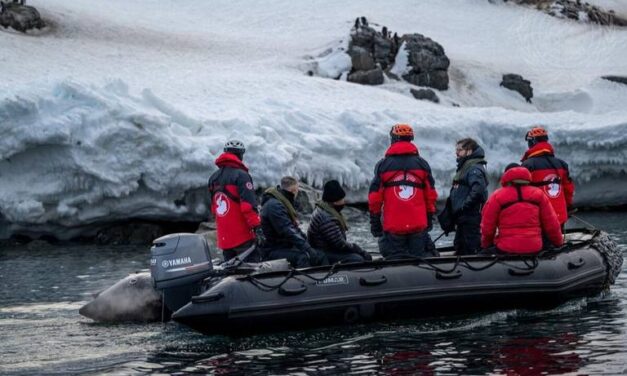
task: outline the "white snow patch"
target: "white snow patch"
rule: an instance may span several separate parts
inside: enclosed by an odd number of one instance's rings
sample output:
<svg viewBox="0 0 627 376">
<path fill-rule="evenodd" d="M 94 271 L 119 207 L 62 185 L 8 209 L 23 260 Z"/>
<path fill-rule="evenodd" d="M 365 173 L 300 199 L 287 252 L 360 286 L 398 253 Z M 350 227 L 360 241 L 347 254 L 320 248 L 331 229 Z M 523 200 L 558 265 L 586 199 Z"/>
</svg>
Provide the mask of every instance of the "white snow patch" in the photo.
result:
<svg viewBox="0 0 627 376">
<path fill-rule="evenodd" d="M 559 155 L 568 161 L 578 184 L 577 202 L 627 202 L 626 192 L 597 185 L 599 181 L 624 184 L 627 155 L 627 94 L 625 86 L 598 79 L 605 74 L 627 75 L 627 64 L 626 31 L 565 22 L 525 8 L 474 1 L 402 0 L 392 6 L 380 1 L 308 3 L 277 0 L 259 3 L 240 1 L 140 1 L 32 0 L 45 19 L 54 21 L 54 30 L 38 37 L 2 33 L 0 51 L 11 51 L 0 58 L 0 180 L 0 237 L 19 230 L 54 230 L 59 237 L 79 234 L 89 224 L 136 218 L 175 220 L 199 220 L 207 215 L 205 184 L 225 141 L 233 136 L 243 140 L 248 149 L 245 159 L 258 186 L 274 185 L 282 175 L 293 174 L 319 187 L 326 179 L 336 178 L 353 191 L 352 198 L 363 201 L 375 164 L 388 145 L 388 128 L 399 121 L 414 124 L 421 153 L 431 164 L 441 196 L 446 196 L 455 165 L 454 140 L 467 136 L 474 137 L 486 148 L 489 172 L 496 177 L 507 163 L 518 160 L 524 151 L 523 135 L 531 124 L 546 124 Z M 302 66 L 313 60 L 327 77 L 345 77 L 351 62 L 345 51 L 348 32 L 357 15 L 365 15 L 399 34 L 418 32 L 441 42 L 451 60 L 451 89 L 438 92 L 442 105 L 418 102 L 409 95 L 406 84 L 390 80 L 376 88 L 305 75 Z M 531 80 L 536 95 L 531 105 L 516 93 L 498 86 L 503 73 L 518 73 Z M 305 62 L 302 56 L 317 56 Z"/>
</svg>

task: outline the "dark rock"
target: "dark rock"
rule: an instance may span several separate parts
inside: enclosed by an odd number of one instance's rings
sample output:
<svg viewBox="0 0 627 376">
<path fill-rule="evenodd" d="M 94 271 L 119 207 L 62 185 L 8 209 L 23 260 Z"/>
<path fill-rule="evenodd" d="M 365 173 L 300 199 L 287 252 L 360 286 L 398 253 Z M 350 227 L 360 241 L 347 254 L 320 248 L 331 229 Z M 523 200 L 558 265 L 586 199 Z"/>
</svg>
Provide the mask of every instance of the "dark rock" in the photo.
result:
<svg viewBox="0 0 627 376">
<path fill-rule="evenodd" d="M 39 13 L 35 7 L 24 5 L 23 2 L 15 1 L 14 2 L 8 3 L 0 2 L 0 26 L 6 28 L 10 27 L 18 31 L 23 32 L 34 29 L 41 29 L 46 26 Z"/>
<path fill-rule="evenodd" d="M 362 47 L 368 51 L 372 51 L 374 47 L 374 38 L 377 33 L 375 29 L 368 27 L 361 26 L 363 27 L 358 28 L 355 32 L 351 34 L 351 42 L 349 48 L 353 46 Z"/>
<path fill-rule="evenodd" d="M 433 90 L 429 89 L 410 89 L 411 94 L 417 99 L 422 100 L 427 100 L 431 101 L 435 103 L 439 103 L 439 99 L 437 95 Z"/>
<path fill-rule="evenodd" d="M 375 68 L 375 63 L 373 58 L 369 52 L 365 48 L 357 46 L 352 46 L 349 50 L 349 55 L 351 56 L 352 64 L 352 69 L 356 71 L 366 71 L 371 70 Z"/>
<path fill-rule="evenodd" d="M 419 86 L 426 86 L 434 88 L 440 90 L 447 90 L 448 88 L 449 80 L 447 71 L 442 70 L 432 71 L 428 71 L 420 73 L 416 73 L 413 69 L 410 73 L 403 75 L 404 79 L 413 84 Z"/>
<path fill-rule="evenodd" d="M 427 72 L 437 70 L 447 70 L 450 64 L 449 60 L 445 55 L 439 56 L 435 55 L 429 50 L 424 49 L 417 52 L 413 52 L 408 55 L 409 64 L 416 68 L 414 70 L 421 72 Z"/>
<path fill-rule="evenodd" d="M 612 75 L 608 76 L 604 76 L 602 77 L 603 79 L 618 83 L 627 85 L 627 76 L 615 76 Z"/>
<path fill-rule="evenodd" d="M 449 79 L 447 71 L 450 65 L 450 61 L 445 54 L 443 47 L 436 42 L 420 34 L 407 34 L 401 38 L 405 45 L 408 55 L 408 64 L 411 70 L 403 76 L 404 79 L 413 84 L 420 86 L 426 86 L 442 90 L 448 90 Z"/>
<path fill-rule="evenodd" d="M 374 39 L 374 58 L 377 63 L 383 68 L 381 69 L 386 69 L 389 64 L 394 60 L 394 56 L 392 56 L 393 44 L 392 40 L 385 38 L 381 36 L 377 35 Z"/>
<path fill-rule="evenodd" d="M 617 16 L 613 10 L 605 10 L 599 7 L 592 5 L 587 2 L 582 2 L 578 0 L 515 0 L 516 4 L 533 7 L 555 17 L 565 18 L 582 22 L 587 22 L 607 26 L 627 26 L 627 19 Z"/>
<path fill-rule="evenodd" d="M 510 90 L 515 91 L 519 93 L 525 98 L 527 102 L 531 102 L 531 98 L 533 97 L 533 90 L 531 84 L 529 80 L 525 80 L 522 76 L 515 74 L 504 74 L 500 85 Z"/>
<path fill-rule="evenodd" d="M 379 85 L 383 83 L 384 79 L 383 72 L 381 68 L 377 67 L 377 68 L 367 71 L 356 71 L 348 75 L 347 80 L 350 82 L 368 85 Z"/>
</svg>

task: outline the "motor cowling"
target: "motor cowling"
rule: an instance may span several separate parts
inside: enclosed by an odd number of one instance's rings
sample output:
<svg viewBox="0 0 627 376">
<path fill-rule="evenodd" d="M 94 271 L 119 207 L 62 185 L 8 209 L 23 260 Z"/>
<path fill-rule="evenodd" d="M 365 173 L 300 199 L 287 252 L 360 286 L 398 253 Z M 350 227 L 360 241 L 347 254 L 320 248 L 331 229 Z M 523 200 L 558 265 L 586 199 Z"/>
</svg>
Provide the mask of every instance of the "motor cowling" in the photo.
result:
<svg viewBox="0 0 627 376">
<path fill-rule="evenodd" d="M 213 268 L 210 255 L 210 246 L 202 235 L 187 233 L 178 233 L 164 236 L 154 240 L 151 249 L 150 269 L 155 289 L 162 291 L 164 303 L 173 313 L 191 300 L 191 296 L 199 294 L 202 280 L 211 275 Z"/>
</svg>

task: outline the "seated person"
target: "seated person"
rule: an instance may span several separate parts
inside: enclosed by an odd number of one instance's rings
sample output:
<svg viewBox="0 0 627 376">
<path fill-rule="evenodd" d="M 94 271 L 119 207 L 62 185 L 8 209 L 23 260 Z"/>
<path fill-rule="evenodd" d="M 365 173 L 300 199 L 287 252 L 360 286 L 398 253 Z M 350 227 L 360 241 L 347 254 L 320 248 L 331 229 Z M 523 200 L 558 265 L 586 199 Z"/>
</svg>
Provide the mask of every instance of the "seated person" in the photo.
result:
<svg viewBox="0 0 627 376">
<path fill-rule="evenodd" d="M 497 189 L 488 199 L 482 211 L 481 232 L 481 247 L 490 251 L 514 254 L 530 254 L 537 253 L 543 249 L 543 234 L 557 248 L 563 244 L 563 237 L 557 216 L 548 198 L 541 189 L 530 185 L 531 179 L 531 173 L 525 168 L 514 163 L 507 166 L 501 180 L 502 188 Z"/>
<path fill-rule="evenodd" d="M 307 238 L 311 246 L 324 252 L 328 260 L 332 264 L 338 262 L 362 262 L 366 260 L 372 260 L 371 256 L 357 245 L 353 243 L 347 243 L 346 236 L 347 226 L 346 221 L 341 212 L 345 205 L 345 192 L 337 180 L 331 180 L 325 183 L 323 190 L 322 200 L 316 204 L 307 233 Z"/>
<path fill-rule="evenodd" d="M 266 190 L 262 197 L 261 222 L 262 229 L 266 239 L 265 247 L 262 251 L 265 255 L 264 260 L 287 259 L 293 267 L 299 268 L 329 264 L 323 253 L 312 248 L 308 243 L 305 235 L 298 226 L 297 214 L 293 204 L 299 189 L 298 182 L 292 177 L 283 177 L 279 186 Z"/>
</svg>

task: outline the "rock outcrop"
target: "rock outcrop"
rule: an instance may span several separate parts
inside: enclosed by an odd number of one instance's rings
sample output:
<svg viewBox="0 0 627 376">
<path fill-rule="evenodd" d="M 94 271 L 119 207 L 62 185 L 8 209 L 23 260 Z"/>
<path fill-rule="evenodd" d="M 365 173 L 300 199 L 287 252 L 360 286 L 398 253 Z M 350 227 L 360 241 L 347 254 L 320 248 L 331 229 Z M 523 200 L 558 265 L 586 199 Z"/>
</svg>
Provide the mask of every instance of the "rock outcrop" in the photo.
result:
<svg viewBox="0 0 627 376">
<path fill-rule="evenodd" d="M 525 80 L 521 75 L 513 74 L 504 74 L 500 85 L 510 90 L 515 91 L 519 93 L 524 97 L 527 102 L 531 103 L 531 99 L 533 96 L 533 89 L 529 80 Z"/>
</svg>

